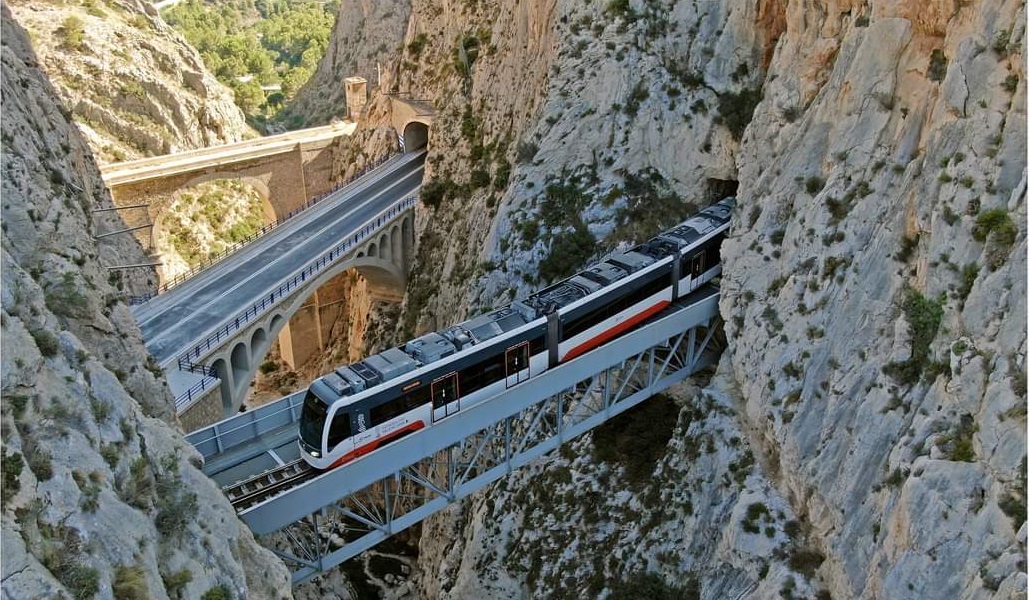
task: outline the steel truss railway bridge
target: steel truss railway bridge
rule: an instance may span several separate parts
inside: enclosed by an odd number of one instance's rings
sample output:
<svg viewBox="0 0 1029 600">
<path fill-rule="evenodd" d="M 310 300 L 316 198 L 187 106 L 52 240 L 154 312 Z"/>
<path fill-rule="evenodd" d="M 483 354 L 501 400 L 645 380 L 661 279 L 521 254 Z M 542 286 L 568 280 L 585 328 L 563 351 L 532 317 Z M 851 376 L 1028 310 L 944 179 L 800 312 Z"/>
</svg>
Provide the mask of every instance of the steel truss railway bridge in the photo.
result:
<svg viewBox="0 0 1029 600">
<path fill-rule="evenodd" d="M 491 399 L 453 414 L 351 463 L 327 472 L 312 471 L 298 458 L 297 427 L 304 393 L 295 394 L 197 431 L 186 437 L 205 457 L 205 472 L 221 485 L 243 521 L 290 566 L 296 584 L 332 568 L 469 495 L 575 437 L 634 406 L 714 361 L 716 332 L 720 329 L 717 286 L 708 285 L 621 337 L 578 358 L 514 386 Z"/>
</svg>

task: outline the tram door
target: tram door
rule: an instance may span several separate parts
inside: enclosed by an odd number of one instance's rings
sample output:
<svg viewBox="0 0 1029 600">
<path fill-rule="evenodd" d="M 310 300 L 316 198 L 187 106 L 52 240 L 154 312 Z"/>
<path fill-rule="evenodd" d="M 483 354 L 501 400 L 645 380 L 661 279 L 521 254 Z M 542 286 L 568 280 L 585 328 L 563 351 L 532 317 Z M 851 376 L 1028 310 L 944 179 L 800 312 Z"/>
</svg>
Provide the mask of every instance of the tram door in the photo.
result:
<svg viewBox="0 0 1029 600">
<path fill-rule="evenodd" d="M 505 359 L 506 387 L 509 388 L 529 378 L 529 346 L 528 341 L 506 349 Z"/>
<path fill-rule="evenodd" d="M 705 252 L 701 251 L 694 255 L 691 262 L 691 285 L 691 291 L 697 289 L 701 283 L 700 280 L 701 275 L 705 272 Z"/>
<path fill-rule="evenodd" d="M 432 382 L 431 389 L 434 422 L 458 412 L 460 408 L 458 389 L 457 373 L 455 372 L 444 376 Z"/>
</svg>

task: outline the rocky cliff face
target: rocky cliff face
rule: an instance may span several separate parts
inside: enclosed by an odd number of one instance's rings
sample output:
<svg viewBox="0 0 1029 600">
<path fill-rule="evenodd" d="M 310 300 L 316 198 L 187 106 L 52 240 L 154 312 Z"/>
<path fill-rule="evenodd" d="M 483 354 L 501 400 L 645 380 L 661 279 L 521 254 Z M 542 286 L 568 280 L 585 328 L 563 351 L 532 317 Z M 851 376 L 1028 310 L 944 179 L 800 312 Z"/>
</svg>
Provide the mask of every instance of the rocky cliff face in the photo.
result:
<svg viewBox="0 0 1029 600">
<path fill-rule="evenodd" d="M 1014 2 L 956 6 L 926 2 L 898 6 L 876 2 L 846 10 L 813 12 L 790 3 L 786 11 L 786 29 L 762 87 L 764 97 L 744 138 L 739 156 L 741 204 L 732 239 L 723 248 L 728 263 L 721 304 L 730 345 L 729 362 L 742 391 L 743 421 L 755 430 L 760 452 L 777 456 L 776 486 L 809 524 L 827 560 L 818 573 L 837 597 L 912 597 L 931 593 L 943 597 L 1009 597 L 1025 592 L 1026 266 L 1026 103 L 1023 60 L 1024 6 Z"/>
<path fill-rule="evenodd" d="M 133 318 L 119 294 L 147 285 L 147 274 L 132 276 L 106 267 L 146 261 L 141 248 L 129 238 L 100 244 L 91 236 L 102 224 L 90 211 L 112 205 L 87 146 L 42 71 L 25 32 L 14 21 L 5 5 L 2 10 L 2 93 L 4 100 L 2 167 L 3 228 L 2 352 L 3 515 L 3 597 L 102 597 L 197 598 L 216 587 L 233 597 L 280 598 L 290 597 L 289 575 L 272 554 L 259 546 L 216 487 L 197 468 L 199 458 L 176 429 L 172 399 L 158 367 L 149 358 Z"/>
<path fill-rule="evenodd" d="M 587 437 L 425 525 L 419 580 L 424 597 L 465 597 L 480 585 L 497 599 L 614 594 L 647 572 L 705 598 L 795 596 L 844 598 L 1015 597 L 1025 594 L 1026 382 L 1024 6 L 1017 2 L 678 2 L 670 1 L 433 3 L 414 0 L 401 53 L 385 69 L 383 90 L 435 101 L 419 248 L 397 340 L 459 320 L 452 307 L 464 305 L 469 313 L 520 296 L 620 242 L 640 239 L 696 206 L 735 190 L 740 204 L 723 251 L 722 311 L 729 344 L 716 377 L 702 393 L 681 396 L 679 420 L 650 479 L 634 485 L 625 466 L 593 456 L 599 443 Z"/>
<path fill-rule="evenodd" d="M 89 1 L 81 3 L 15 2 L 7 3 L 17 21 L 28 31 L 41 64 L 100 162 L 113 162 L 238 141 L 252 134 L 230 91 L 206 71 L 198 53 L 161 19 L 150 3 L 133 0 L 101 2 Z"/>
<path fill-rule="evenodd" d="M 347 103 L 343 80 L 348 77 L 364 77 L 370 88 L 379 86 L 379 66 L 396 55 L 397 50 L 404 42 L 405 33 L 411 13 L 411 0 L 341 0 L 336 24 L 325 56 L 312 77 L 298 93 L 296 100 L 282 112 L 280 120 L 309 126 L 323 124 L 333 117 L 347 117 Z M 349 115 L 356 121 L 361 115 Z"/>
</svg>

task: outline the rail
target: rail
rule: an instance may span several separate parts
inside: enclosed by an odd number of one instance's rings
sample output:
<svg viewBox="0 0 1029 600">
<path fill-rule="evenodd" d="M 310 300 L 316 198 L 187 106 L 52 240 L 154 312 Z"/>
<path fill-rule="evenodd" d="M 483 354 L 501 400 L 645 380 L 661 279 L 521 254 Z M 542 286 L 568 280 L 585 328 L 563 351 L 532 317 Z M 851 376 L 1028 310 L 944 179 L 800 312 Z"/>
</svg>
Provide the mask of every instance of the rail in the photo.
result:
<svg viewBox="0 0 1029 600">
<path fill-rule="evenodd" d="M 265 471 L 247 479 L 222 488 L 222 491 L 237 511 L 244 510 L 269 498 L 322 474 L 302 460 L 297 460 L 290 463 Z"/>
<path fill-rule="evenodd" d="M 293 218 L 303 213 L 317 204 L 368 174 L 372 170 L 381 166 L 398 155 L 394 153 L 382 157 L 373 163 L 366 166 L 353 175 L 329 190 L 311 198 L 306 203 L 273 222 L 263 226 L 256 232 L 236 242 L 217 253 L 208 255 L 201 262 L 185 272 L 179 274 L 162 284 L 155 293 L 149 293 L 128 297 L 128 305 L 137 305 L 145 303 L 154 297 L 171 289 L 181 284 L 223 260 L 249 244 L 261 238 Z"/>
<path fill-rule="evenodd" d="M 411 208 L 417 201 L 417 197 L 407 197 L 382 212 L 358 232 L 324 254 L 288 281 L 282 284 L 267 296 L 256 302 L 192 348 L 178 357 L 177 365 L 180 370 L 192 371 L 196 365 L 193 361 L 198 359 L 207 352 L 218 345 L 222 340 L 227 339 L 251 320 L 273 306 L 286 295 L 300 287 L 311 277 L 321 271 L 370 235 L 391 222 L 395 217 Z M 192 399 L 191 390 L 176 399 L 177 408 L 183 396 L 189 395 Z"/>
</svg>

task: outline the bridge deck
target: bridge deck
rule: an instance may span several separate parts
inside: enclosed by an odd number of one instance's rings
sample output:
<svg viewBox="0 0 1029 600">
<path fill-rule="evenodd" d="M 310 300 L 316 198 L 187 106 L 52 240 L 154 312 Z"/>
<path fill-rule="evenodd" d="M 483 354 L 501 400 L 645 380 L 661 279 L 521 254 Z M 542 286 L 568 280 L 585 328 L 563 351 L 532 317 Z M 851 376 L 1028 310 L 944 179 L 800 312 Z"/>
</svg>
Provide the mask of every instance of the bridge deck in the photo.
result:
<svg viewBox="0 0 1029 600">
<path fill-rule="evenodd" d="M 593 351 L 520 384 L 487 401 L 464 410 L 433 425 L 240 512 L 240 516 L 257 535 L 264 535 L 303 521 L 307 531 L 321 519 L 367 526 L 367 533 L 312 561 L 279 551 L 280 555 L 297 563 L 294 582 L 334 566 L 512 471 L 680 380 L 705 363 L 697 352 L 703 349 L 711 335 L 711 324 L 718 315 L 718 289 L 709 285 L 629 333 Z M 295 443 L 297 417 L 298 394 L 261 408 L 266 414 L 240 415 L 187 437 L 210 460 L 204 470 L 221 481 L 252 476 L 269 463 L 260 458 L 262 449 L 278 449 Z M 417 464 L 443 465 L 435 457 L 448 448 L 451 456 L 446 472 L 436 480 Z M 369 515 L 356 514 L 353 507 L 362 505 L 376 493 L 386 504 Z M 574 399 L 571 392 L 581 389 L 584 381 L 592 381 L 586 393 L 604 397 L 600 405 L 587 407 L 589 395 Z M 697 326 L 708 329 L 704 341 L 694 347 Z M 261 441 L 245 438 L 251 428 L 259 429 Z M 345 505 L 346 498 L 361 493 L 358 505 Z M 413 486 L 425 486 L 419 495 L 404 490 Z M 398 502 L 414 503 L 405 512 Z M 315 552 L 327 552 L 317 541 Z M 310 556 L 306 547 L 301 555 Z"/>
</svg>

